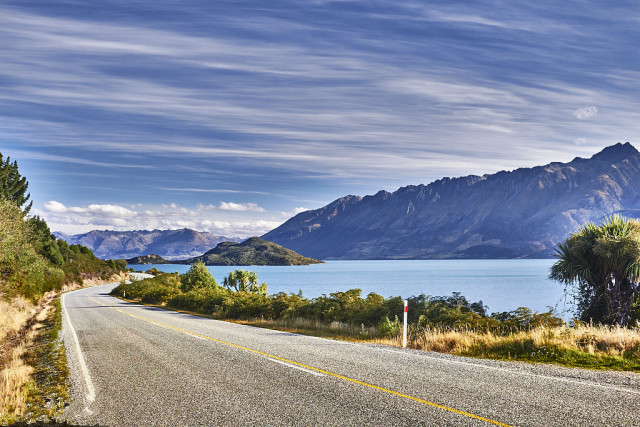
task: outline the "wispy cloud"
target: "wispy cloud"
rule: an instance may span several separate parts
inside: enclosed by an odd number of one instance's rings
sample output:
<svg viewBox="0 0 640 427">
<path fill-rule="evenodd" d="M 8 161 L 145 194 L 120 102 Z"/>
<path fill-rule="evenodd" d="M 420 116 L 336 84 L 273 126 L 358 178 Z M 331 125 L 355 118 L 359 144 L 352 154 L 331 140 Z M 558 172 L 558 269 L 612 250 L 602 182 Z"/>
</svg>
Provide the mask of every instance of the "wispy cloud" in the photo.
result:
<svg viewBox="0 0 640 427">
<path fill-rule="evenodd" d="M 177 203 L 192 211 L 197 204 L 221 207 L 221 202 L 241 205 L 235 212 L 269 214 L 248 208 L 246 202 L 267 209 L 273 197 L 281 206 L 272 210 L 291 212 L 306 200 L 331 200 L 345 194 L 424 182 L 445 176 L 487 173 L 587 155 L 617 141 L 635 141 L 640 137 L 638 71 L 634 55 L 638 38 L 637 10 L 627 5 L 589 2 L 579 9 L 554 1 L 494 3 L 406 2 L 256 2 L 243 9 L 235 3 L 165 1 L 159 14 L 157 2 L 121 3 L 117 8 L 105 3 L 64 7 L 56 0 L 35 3 L 10 0 L 1 4 L 0 40 L 2 44 L 0 145 L 38 175 L 30 187 L 34 198 L 59 200 L 74 206 L 133 204 Z"/>
</svg>

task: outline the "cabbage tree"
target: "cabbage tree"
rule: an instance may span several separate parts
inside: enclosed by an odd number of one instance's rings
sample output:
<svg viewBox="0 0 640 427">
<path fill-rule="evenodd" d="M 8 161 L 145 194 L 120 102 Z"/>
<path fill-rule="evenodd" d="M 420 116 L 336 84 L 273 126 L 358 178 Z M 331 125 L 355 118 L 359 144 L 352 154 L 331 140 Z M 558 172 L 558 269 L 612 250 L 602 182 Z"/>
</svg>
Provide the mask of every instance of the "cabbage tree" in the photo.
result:
<svg viewBox="0 0 640 427">
<path fill-rule="evenodd" d="M 230 272 L 228 276 L 224 278 L 223 285 L 229 289 L 233 289 L 237 292 L 250 292 L 265 295 L 267 294 L 267 285 L 264 281 L 262 284 L 258 284 L 258 277 L 256 272 L 237 269 L 232 272 Z"/>
<path fill-rule="evenodd" d="M 558 259 L 551 269 L 550 278 L 573 287 L 577 303 L 578 314 L 581 320 L 608 324 L 629 325 L 638 317 L 634 311 L 634 305 L 638 300 L 640 292 L 640 221 L 624 218 L 614 214 L 599 226 L 592 223 L 586 224 L 564 242 L 559 244 L 556 255 Z"/>
</svg>

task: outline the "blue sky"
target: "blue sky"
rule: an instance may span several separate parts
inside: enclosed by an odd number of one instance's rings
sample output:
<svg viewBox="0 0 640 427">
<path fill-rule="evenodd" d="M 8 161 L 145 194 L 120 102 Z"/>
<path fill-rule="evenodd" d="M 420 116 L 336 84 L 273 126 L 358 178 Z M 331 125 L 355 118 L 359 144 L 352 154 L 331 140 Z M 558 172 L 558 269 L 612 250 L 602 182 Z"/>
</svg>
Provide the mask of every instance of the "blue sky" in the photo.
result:
<svg viewBox="0 0 640 427">
<path fill-rule="evenodd" d="M 194 228 L 231 236 L 258 235 L 270 230 L 300 210 L 317 208 L 345 194 L 364 195 L 450 176 L 490 173 L 588 156 L 613 143 L 629 141 L 638 147 L 640 132 L 640 4 L 636 1 L 352 1 L 121 1 L 3 0 L 0 6 L 0 152 L 18 160 L 22 174 L 28 176 L 35 211 L 45 218 L 53 230 L 74 233 L 95 229 Z"/>
</svg>

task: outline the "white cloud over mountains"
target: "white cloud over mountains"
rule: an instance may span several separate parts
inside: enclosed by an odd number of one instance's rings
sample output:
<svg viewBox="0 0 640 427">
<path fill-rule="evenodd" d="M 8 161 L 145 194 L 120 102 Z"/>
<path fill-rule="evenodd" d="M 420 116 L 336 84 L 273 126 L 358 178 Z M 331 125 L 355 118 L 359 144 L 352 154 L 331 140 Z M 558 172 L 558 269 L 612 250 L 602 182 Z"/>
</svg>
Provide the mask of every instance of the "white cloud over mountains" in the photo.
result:
<svg viewBox="0 0 640 427">
<path fill-rule="evenodd" d="M 254 203 L 241 203 L 225 202 L 221 202 L 217 209 L 231 211 L 248 211 L 263 212 L 266 210 Z"/>
<path fill-rule="evenodd" d="M 36 210 L 47 222 L 52 230 L 74 234 L 97 229 L 122 230 L 145 229 L 167 229 L 192 228 L 201 231 L 207 231 L 232 237 L 245 237 L 263 234 L 278 226 L 285 220 L 297 212 L 287 213 L 281 212 L 269 213 L 263 208 L 254 203 L 222 202 L 218 205 L 198 205 L 191 209 L 174 203 L 157 206 L 133 205 L 127 207 L 113 204 L 91 204 L 84 206 L 67 206 L 57 201 L 49 201 L 43 204 L 43 210 Z"/>
</svg>

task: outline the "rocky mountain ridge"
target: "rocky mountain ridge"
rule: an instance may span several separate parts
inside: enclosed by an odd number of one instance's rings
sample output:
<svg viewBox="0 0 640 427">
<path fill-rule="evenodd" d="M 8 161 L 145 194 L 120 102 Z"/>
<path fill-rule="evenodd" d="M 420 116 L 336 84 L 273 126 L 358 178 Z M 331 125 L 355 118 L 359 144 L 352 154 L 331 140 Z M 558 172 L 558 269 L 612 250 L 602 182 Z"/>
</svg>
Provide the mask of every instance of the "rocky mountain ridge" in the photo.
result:
<svg viewBox="0 0 640 427">
<path fill-rule="evenodd" d="M 555 246 L 587 221 L 598 221 L 614 212 L 634 216 L 640 213 L 640 153 L 629 142 L 608 147 L 588 159 L 578 157 L 568 163 L 555 162 L 542 166 L 505 171 L 487 175 L 440 179 L 427 185 L 409 185 L 391 193 L 383 190 L 373 195 L 363 197 L 350 195 L 340 198 L 320 209 L 303 212 L 261 237 L 307 256 L 320 259 L 411 259 L 552 257 Z"/>
<path fill-rule="evenodd" d="M 186 228 L 177 230 L 147 230 L 125 231 L 94 230 L 87 233 L 75 235 L 68 235 L 60 233 L 53 233 L 59 238 L 65 240 L 70 244 L 81 244 L 91 249 L 96 256 L 105 259 L 126 259 L 148 254 L 156 254 L 166 259 L 182 259 L 200 255 L 214 247 L 219 243 L 225 241 L 239 242 L 244 239 L 233 237 L 228 237 L 206 232 L 201 232 L 191 229 Z"/>
</svg>

